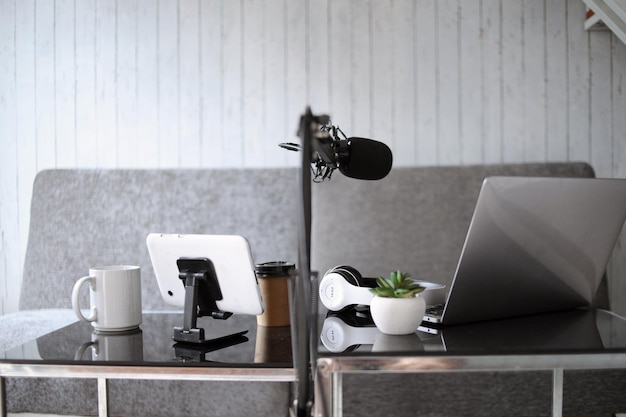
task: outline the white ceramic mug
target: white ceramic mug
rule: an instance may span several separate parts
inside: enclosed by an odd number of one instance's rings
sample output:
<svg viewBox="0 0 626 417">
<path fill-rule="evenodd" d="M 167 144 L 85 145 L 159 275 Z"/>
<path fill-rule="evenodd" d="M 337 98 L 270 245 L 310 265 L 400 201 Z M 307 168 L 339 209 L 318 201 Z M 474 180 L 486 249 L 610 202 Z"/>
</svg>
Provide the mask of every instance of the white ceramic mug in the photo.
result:
<svg viewBox="0 0 626 417">
<path fill-rule="evenodd" d="M 81 278 L 75 283 L 72 293 L 72 308 L 79 319 L 91 323 L 96 331 L 105 332 L 114 332 L 127 331 L 138 327 L 142 321 L 141 290 L 140 266 L 116 265 L 90 268 L 89 275 Z M 82 313 L 79 298 L 81 287 L 88 282 L 90 289 L 90 313 L 87 317 Z"/>
</svg>

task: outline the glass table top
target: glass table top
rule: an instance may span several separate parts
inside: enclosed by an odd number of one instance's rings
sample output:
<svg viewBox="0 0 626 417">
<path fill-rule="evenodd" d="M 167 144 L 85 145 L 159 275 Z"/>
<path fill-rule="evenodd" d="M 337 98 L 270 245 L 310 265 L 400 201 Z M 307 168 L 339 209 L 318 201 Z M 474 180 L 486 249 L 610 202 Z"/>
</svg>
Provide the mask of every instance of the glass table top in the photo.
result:
<svg viewBox="0 0 626 417">
<path fill-rule="evenodd" d="M 16 363 L 105 364 L 109 365 L 210 366 L 277 368 L 292 368 L 292 352 L 290 327 L 269 327 L 257 326 L 256 316 L 234 315 L 226 320 L 216 320 L 209 317 L 198 318 L 198 327 L 204 328 L 207 339 L 222 339 L 202 345 L 180 344 L 172 340 L 174 326 L 181 326 L 183 322 L 183 313 L 144 313 L 141 327 L 133 331 L 118 333 L 96 333 L 89 323 L 79 321 L 1 354 L 0 359 Z"/>
<path fill-rule="evenodd" d="M 605 310 L 579 309 L 554 313 L 439 328 L 421 328 L 411 335 L 393 336 L 382 334 L 373 324 L 366 308 L 339 313 L 324 313 L 320 315 L 317 332 L 318 356 L 359 356 L 376 354 L 381 356 L 442 355 L 483 355 L 626 352 L 626 319 Z M 138 330 L 122 333 L 96 333 L 88 323 L 77 322 L 10 350 L 0 354 L 0 359 L 16 363 L 72 363 L 175 366 L 213 366 L 279 368 L 292 368 L 291 327 L 269 327 L 257 326 L 255 316 L 234 315 L 225 321 L 202 317 L 198 319 L 198 326 L 204 328 L 208 338 L 227 338 L 201 346 L 180 345 L 172 340 L 173 327 L 182 325 L 182 312 L 163 313 L 144 313 L 143 322 Z"/>
<path fill-rule="evenodd" d="M 626 352 L 626 319 L 607 311 L 591 309 L 577 309 L 560 312 L 436 328 L 423 325 L 413 334 L 402 336 L 383 335 L 373 324 L 366 307 L 337 313 L 331 312 L 320 315 L 318 347 L 318 356 L 361 356 L 373 354 L 383 356 L 440 355 L 503 355 Z"/>
</svg>

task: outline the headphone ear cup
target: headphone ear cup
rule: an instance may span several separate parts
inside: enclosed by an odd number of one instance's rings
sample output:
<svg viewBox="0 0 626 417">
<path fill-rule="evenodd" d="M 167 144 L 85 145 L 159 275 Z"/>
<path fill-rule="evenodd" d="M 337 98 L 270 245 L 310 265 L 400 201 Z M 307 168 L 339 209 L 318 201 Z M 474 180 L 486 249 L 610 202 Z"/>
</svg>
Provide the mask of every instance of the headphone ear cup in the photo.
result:
<svg viewBox="0 0 626 417">
<path fill-rule="evenodd" d="M 352 305 L 369 305 L 373 296 L 367 287 L 360 287 L 362 280 L 360 273 L 354 268 L 347 266 L 338 266 L 327 271 L 321 281 L 319 288 L 319 297 L 325 307 L 332 311 L 338 311 Z"/>
<path fill-rule="evenodd" d="M 347 282 L 355 286 L 361 286 L 362 277 L 359 271 L 352 267 L 347 265 L 340 265 L 330 269 L 325 275 L 329 273 L 337 273 L 344 277 Z"/>
</svg>

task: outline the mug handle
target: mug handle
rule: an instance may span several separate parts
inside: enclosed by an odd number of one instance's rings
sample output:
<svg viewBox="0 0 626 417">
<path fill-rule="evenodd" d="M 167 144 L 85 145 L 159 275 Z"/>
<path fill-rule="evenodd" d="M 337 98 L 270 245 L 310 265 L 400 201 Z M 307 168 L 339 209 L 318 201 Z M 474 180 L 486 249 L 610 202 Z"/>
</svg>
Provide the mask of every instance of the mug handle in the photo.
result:
<svg viewBox="0 0 626 417">
<path fill-rule="evenodd" d="M 97 342 L 87 342 L 82 344 L 78 349 L 75 354 L 75 360 L 83 360 L 84 353 L 88 348 L 92 348 L 96 355 L 98 355 L 98 347 Z"/>
<path fill-rule="evenodd" d="M 79 303 L 79 295 L 81 287 L 86 283 L 89 282 L 91 289 L 93 289 L 95 284 L 95 277 L 91 276 L 86 276 L 79 279 L 74 285 L 72 293 L 72 306 L 75 313 L 79 319 L 83 321 L 90 322 L 95 321 L 97 317 L 97 314 L 95 306 L 91 306 L 91 312 L 89 316 L 85 317 L 82 313 Z"/>
</svg>

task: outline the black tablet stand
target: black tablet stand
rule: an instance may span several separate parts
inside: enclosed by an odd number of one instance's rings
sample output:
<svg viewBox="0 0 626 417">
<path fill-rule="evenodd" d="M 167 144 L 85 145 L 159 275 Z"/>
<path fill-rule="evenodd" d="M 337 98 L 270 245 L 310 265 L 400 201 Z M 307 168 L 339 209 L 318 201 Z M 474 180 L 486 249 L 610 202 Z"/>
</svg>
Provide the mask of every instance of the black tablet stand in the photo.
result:
<svg viewBox="0 0 626 417">
<path fill-rule="evenodd" d="M 215 301 L 223 299 L 220 287 L 212 261 L 206 258 L 179 258 L 177 262 L 179 277 L 183 282 L 185 289 L 184 322 L 182 327 L 174 327 L 174 334 L 173 338 L 176 342 L 193 344 L 212 343 L 211 339 L 205 339 L 204 328 L 197 328 L 197 317 L 210 316 L 216 319 L 224 320 L 230 317 L 233 313 L 220 311 Z M 238 338 L 243 333 L 239 332 L 231 335 Z"/>
<path fill-rule="evenodd" d="M 230 335 L 218 338 L 202 343 L 193 343 L 177 342 L 173 347 L 177 360 L 184 362 L 214 362 L 207 359 L 206 355 L 211 352 L 242 343 L 247 342 L 249 339 L 243 335 L 248 332 L 246 330 Z"/>
</svg>

